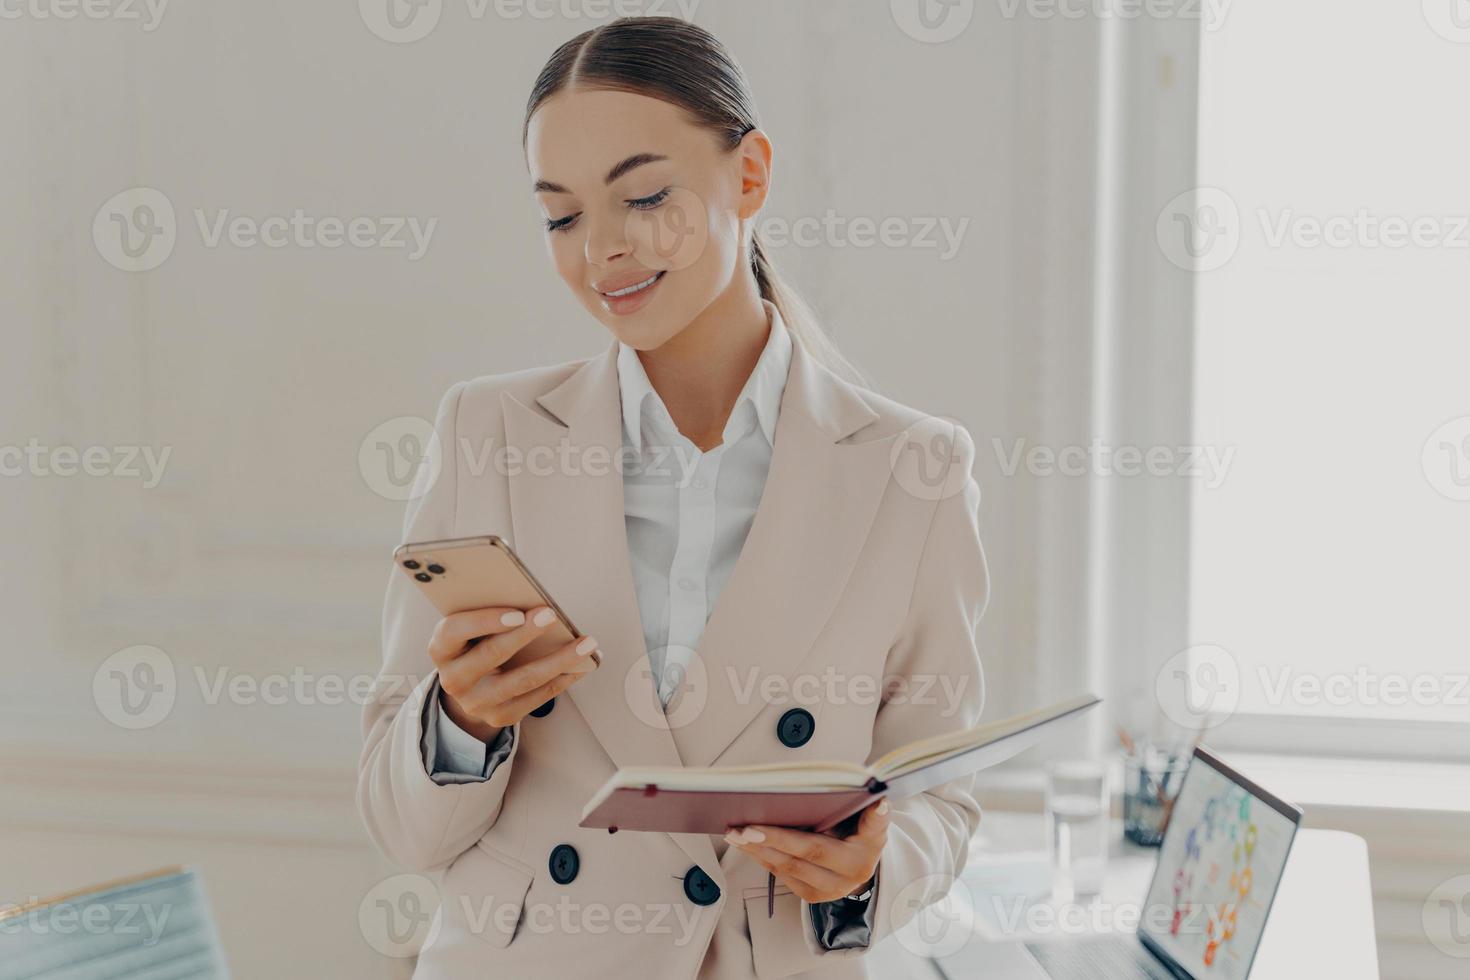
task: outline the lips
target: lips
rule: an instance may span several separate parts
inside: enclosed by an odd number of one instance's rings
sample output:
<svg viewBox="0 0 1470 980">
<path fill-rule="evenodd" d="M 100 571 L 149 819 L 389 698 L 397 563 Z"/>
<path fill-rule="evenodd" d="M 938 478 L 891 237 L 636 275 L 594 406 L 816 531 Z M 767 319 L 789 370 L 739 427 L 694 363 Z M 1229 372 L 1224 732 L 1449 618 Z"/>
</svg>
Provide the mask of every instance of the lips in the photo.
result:
<svg viewBox="0 0 1470 980">
<path fill-rule="evenodd" d="M 654 272 L 639 271 L 605 279 L 595 284 L 593 288 L 602 295 L 610 299 L 633 295 L 654 284 L 664 275 L 663 271 Z"/>
</svg>

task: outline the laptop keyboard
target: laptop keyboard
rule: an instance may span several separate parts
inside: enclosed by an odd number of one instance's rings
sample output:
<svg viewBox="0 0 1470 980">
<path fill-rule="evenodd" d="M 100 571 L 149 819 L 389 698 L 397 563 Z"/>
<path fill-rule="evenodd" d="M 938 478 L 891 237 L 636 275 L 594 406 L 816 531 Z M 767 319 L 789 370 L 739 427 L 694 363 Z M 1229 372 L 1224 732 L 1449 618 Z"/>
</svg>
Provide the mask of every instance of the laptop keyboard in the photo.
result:
<svg viewBox="0 0 1470 980">
<path fill-rule="evenodd" d="M 1061 978 L 1119 978 L 1144 977 L 1150 980 L 1174 980 L 1173 974 L 1155 960 L 1134 937 L 1109 936 L 1082 940 L 1027 943 L 1026 947 L 1050 976 Z"/>
</svg>

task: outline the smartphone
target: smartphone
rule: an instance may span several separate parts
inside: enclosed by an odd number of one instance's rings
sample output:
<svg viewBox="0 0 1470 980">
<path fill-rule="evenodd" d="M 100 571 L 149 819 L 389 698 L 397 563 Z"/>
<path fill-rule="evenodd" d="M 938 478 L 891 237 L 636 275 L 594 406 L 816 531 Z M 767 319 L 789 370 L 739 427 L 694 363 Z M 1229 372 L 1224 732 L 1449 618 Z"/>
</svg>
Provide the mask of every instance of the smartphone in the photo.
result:
<svg viewBox="0 0 1470 980">
<path fill-rule="evenodd" d="M 528 610 L 545 604 L 557 617 L 555 622 L 508 661 L 504 667 L 520 666 L 548 655 L 583 635 L 504 540 L 494 535 L 405 544 L 394 550 L 394 561 L 400 572 L 408 576 L 443 616 L 474 609 L 499 606 Z M 602 659 L 600 650 L 589 654 L 600 666 Z"/>
</svg>

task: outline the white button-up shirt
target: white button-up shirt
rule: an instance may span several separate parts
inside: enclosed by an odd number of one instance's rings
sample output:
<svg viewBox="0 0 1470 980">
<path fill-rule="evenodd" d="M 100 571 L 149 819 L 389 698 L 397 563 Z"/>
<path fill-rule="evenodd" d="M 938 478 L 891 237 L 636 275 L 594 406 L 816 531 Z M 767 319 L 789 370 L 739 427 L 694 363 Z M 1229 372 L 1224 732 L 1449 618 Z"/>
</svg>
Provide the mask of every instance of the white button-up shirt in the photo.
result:
<svg viewBox="0 0 1470 980">
<path fill-rule="evenodd" d="M 792 340 L 774 305 L 766 302 L 770 325 L 768 339 L 724 426 L 721 443 L 704 453 L 679 431 L 648 378 L 635 349 L 620 343 L 618 367 L 623 419 L 625 521 L 635 587 L 649 660 L 660 699 L 665 705 L 682 680 L 718 597 L 729 579 L 755 517 L 772 458 L 776 421 L 791 359 Z"/>
<path fill-rule="evenodd" d="M 719 445 L 703 453 L 677 429 L 663 401 L 650 382 L 635 349 L 620 342 L 617 363 L 623 424 L 625 521 L 634 583 L 649 661 L 661 702 L 665 705 L 682 680 L 712 610 L 738 559 L 762 496 L 772 456 L 777 417 L 791 361 L 793 341 L 774 304 L 762 300 L 770 325 L 767 341 L 728 418 Z M 436 729 L 433 747 L 426 746 L 436 781 L 457 781 L 455 777 L 484 778 L 509 752 L 509 728 L 489 748 L 437 710 L 437 691 L 426 709 L 438 718 L 425 717 L 426 727 Z"/>
</svg>

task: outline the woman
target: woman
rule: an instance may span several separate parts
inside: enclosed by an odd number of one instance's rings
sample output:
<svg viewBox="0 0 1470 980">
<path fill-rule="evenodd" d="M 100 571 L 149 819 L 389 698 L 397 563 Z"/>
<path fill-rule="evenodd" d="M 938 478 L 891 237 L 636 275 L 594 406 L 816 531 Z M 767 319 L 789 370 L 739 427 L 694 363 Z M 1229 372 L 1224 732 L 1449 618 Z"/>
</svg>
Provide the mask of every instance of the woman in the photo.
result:
<svg viewBox="0 0 1470 980">
<path fill-rule="evenodd" d="M 976 725 L 984 698 L 974 632 L 988 595 L 968 434 L 864 389 L 776 276 L 753 231 L 770 188 L 772 151 L 737 63 L 706 30 L 672 18 L 627 18 L 579 35 L 552 54 L 529 100 L 523 139 L 554 265 L 571 292 L 615 338 L 598 357 L 455 384 L 441 402 L 436 425 L 445 461 L 436 479 L 426 466 L 404 524 L 406 542 L 495 533 L 508 540 L 588 638 L 528 666 L 501 666 L 552 620 L 547 610 L 485 609 L 442 618 L 395 572 L 386 597 L 384 673 L 366 715 L 358 800 L 371 836 L 388 857 L 408 869 L 443 871 L 441 925 L 419 958 L 417 977 L 861 977 L 863 954 L 937 896 L 961 866 L 980 815 L 967 778 L 918 797 L 870 806 L 848 837 L 771 827 L 734 828 L 724 837 L 579 829 L 581 807 L 619 766 L 724 765 L 840 759 L 860 763 L 917 738 Z M 909 457 L 937 446 L 944 456 L 912 468 Z M 916 696 L 920 690 L 958 692 L 952 700 Z M 767 874 L 776 876 L 775 903 L 768 909 Z"/>
</svg>

